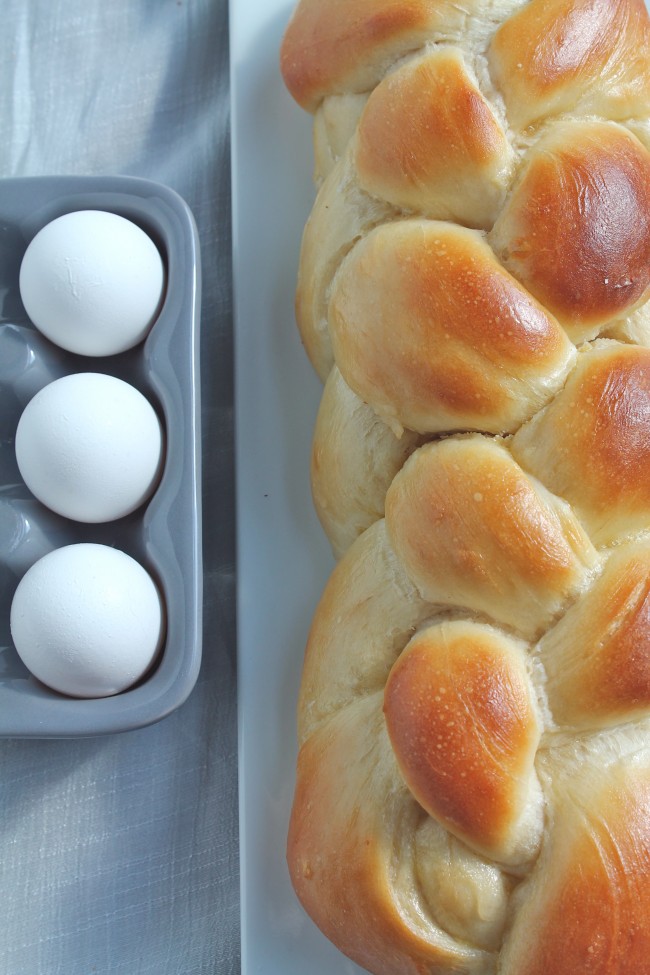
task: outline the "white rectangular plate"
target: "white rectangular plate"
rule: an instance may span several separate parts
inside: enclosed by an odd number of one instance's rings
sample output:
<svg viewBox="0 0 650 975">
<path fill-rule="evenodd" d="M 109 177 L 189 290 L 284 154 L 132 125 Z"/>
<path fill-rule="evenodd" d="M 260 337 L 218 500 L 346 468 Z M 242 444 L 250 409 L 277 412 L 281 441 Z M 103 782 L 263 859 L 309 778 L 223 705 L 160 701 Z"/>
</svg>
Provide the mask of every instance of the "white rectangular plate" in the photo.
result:
<svg viewBox="0 0 650 975">
<path fill-rule="evenodd" d="M 293 0 L 238 0 L 231 4 L 232 143 L 238 505 L 240 825 L 242 888 L 242 975 L 353 975 L 361 972 L 328 943 L 302 911 L 291 888 L 285 863 L 285 841 L 293 791 L 296 754 L 294 717 L 303 650 L 312 613 L 333 564 L 327 544 L 313 512 L 309 483 L 310 440 L 321 390 L 302 349 L 294 321 L 293 296 L 301 233 L 313 201 L 311 121 L 290 99 L 279 74 L 279 43 L 293 7 Z"/>
</svg>

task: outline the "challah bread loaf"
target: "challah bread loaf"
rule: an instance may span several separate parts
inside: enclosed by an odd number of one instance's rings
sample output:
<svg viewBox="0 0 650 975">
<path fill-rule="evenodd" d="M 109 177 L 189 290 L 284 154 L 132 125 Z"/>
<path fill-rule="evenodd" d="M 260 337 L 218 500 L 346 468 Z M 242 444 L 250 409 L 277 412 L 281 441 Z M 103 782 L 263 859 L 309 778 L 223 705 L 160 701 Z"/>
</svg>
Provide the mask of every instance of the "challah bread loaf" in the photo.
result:
<svg viewBox="0 0 650 975">
<path fill-rule="evenodd" d="M 312 476 L 316 506 L 336 552 L 342 555 L 317 608 L 307 646 L 298 711 L 300 753 L 287 853 L 292 882 L 307 912 L 344 954 L 377 975 L 650 975 L 650 124 L 650 21 L 640 0 L 301 0 L 285 32 L 282 74 L 297 102 L 313 113 L 318 195 L 303 238 L 296 307 L 305 348 L 326 385 L 314 436 Z"/>
</svg>

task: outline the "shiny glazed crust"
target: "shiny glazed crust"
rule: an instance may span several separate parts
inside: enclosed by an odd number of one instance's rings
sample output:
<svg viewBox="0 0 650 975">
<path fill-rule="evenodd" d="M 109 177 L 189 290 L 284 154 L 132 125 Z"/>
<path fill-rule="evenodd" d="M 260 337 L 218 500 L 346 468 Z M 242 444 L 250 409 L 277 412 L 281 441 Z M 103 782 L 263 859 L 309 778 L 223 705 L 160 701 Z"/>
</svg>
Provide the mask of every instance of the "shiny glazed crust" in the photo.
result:
<svg viewBox="0 0 650 975">
<path fill-rule="evenodd" d="M 377 975 L 650 975 L 650 121 L 650 24 L 643 0 L 300 0 L 285 34 L 280 63 L 290 93 L 314 115 L 317 198 L 305 230 L 295 304 L 306 351 L 325 384 L 311 455 L 316 510 L 340 560 L 320 600 L 308 639 L 298 708 L 299 760 L 287 852 L 290 876 L 302 904 L 324 933 L 350 958 Z"/>
</svg>

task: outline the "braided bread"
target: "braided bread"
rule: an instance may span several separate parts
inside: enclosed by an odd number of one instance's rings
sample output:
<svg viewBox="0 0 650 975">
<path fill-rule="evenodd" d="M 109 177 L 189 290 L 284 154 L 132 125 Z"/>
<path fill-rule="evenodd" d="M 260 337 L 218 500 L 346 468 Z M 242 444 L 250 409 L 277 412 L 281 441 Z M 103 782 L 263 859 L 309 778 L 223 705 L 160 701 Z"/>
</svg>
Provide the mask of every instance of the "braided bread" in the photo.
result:
<svg viewBox="0 0 650 975">
<path fill-rule="evenodd" d="M 300 0 L 284 36 L 281 59 L 284 81 L 299 104 L 314 114 L 315 175 L 319 191 L 303 237 L 296 306 L 303 345 L 325 385 L 314 437 L 311 479 L 317 510 L 339 560 L 316 611 L 305 656 L 298 711 L 300 750 L 287 853 L 292 882 L 306 911 L 342 952 L 377 975 L 650 975 L 650 122 L 650 21 L 642 0 Z"/>
</svg>

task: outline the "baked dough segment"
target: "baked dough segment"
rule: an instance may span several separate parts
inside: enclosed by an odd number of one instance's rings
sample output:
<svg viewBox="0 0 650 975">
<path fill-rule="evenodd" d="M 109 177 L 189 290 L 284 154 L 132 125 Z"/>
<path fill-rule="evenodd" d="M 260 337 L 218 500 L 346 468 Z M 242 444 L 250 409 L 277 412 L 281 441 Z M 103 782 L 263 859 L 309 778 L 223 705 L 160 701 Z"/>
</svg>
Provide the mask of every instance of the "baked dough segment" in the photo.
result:
<svg viewBox="0 0 650 975">
<path fill-rule="evenodd" d="M 528 476 L 499 441 L 476 435 L 427 444 L 412 455 L 389 489 L 386 501 L 386 522 L 391 543 L 407 574 L 425 598 L 438 605 L 461 608 L 485 615 L 529 637 L 540 634 L 573 596 L 588 582 L 590 570 L 599 562 L 594 548 L 569 507 Z"/>
<path fill-rule="evenodd" d="M 298 737 L 301 744 L 332 715 L 362 697 L 372 693 L 382 695 L 390 669 L 417 627 L 432 614 L 432 607 L 417 591 L 396 557 L 386 533 L 385 522 L 381 520 L 370 527 L 347 552 L 332 572 L 315 611 L 306 647 L 298 704 Z"/>
<path fill-rule="evenodd" d="M 355 161 L 360 184 L 367 192 L 384 199 L 397 207 L 438 219 L 455 220 L 472 227 L 490 229 L 503 202 L 515 156 L 492 108 L 469 73 L 461 50 L 447 46 L 410 60 L 386 76 L 371 93 L 359 122 Z"/>
<path fill-rule="evenodd" d="M 354 146 L 352 142 L 322 184 L 305 227 L 302 240 L 295 303 L 296 319 L 305 350 L 317 374 L 324 383 L 334 363 L 328 318 L 328 299 L 333 278 L 342 261 L 357 241 L 366 235 L 373 227 L 395 217 L 395 211 L 387 202 L 372 197 L 360 188 L 353 162 Z"/>
<path fill-rule="evenodd" d="M 319 187 L 343 155 L 356 131 L 359 120 L 368 98 L 368 94 L 343 94 L 325 97 L 314 116 L 313 127 L 314 159 L 314 184 Z"/>
<path fill-rule="evenodd" d="M 432 40 L 453 41 L 464 35 L 469 19 L 477 34 L 521 5 L 521 0 L 466 0 L 461 4 L 454 0 L 328 0 L 302 0 L 295 10 L 285 32 L 281 52 L 281 69 L 285 84 L 297 102 L 313 113 L 325 96 L 346 92 L 360 93 L 369 90 L 376 85 L 390 64 Z"/>
<path fill-rule="evenodd" d="M 460 25 L 462 15 L 449 0 L 333 0 L 326 4 L 319 0 L 306 0 L 296 8 L 285 32 L 281 52 L 281 69 L 285 83 L 295 99 L 303 108 L 313 112 L 325 96 L 344 91 L 362 92 L 375 86 L 385 66 L 403 54 L 421 46 L 444 21 L 445 15 Z"/>
<path fill-rule="evenodd" d="M 559 325 L 500 264 L 480 233 L 447 223 L 413 219 L 384 224 L 368 233 L 347 256 L 334 279 L 329 306 L 329 323 L 335 358 L 348 385 L 398 433 L 405 427 L 420 433 L 468 429 L 499 433 L 513 429 L 534 413 L 559 389 L 576 353 Z"/>
<path fill-rule="evenodd" d="M 296 795 L 289 827 L 287 861 L 291 879 L 302 905 L 327 937 L 354 961 L 378 975 L 416 975 L 446 971 L 482 975 L 493 970 L 490 955 L 448 935 L 429 913 L 427 901 L 418 881 L 414 839 L 422 814 L 398 773 L 383 721 L 380 692 L 347 706 L 321 725 L 299 750 Z"/>
<path fill-rule="evenodd" d="M 473 622 L 459 620 L 430 626 L 416 634 L 394 664 L 385 688 L 384 709 L 389 736 L 403 776 L 413 795 L 429 814 L 479 853 L 501 863 L 518 864 L 531 860 L 537 851 L 542 829 L 542 795 L 533 768 L 541 732 L 535 697 L 525 665 L 525 647 L 493 629 Z"/>
<path fill-rule="evenodd" d="M 546 674 L 546 695 L 554 719 L 561 728 L 599 729 L 645 717 L 650 711 L 650 541 L 629 543 L 613 549 L 600 576 L 591 588 L 540 641 L 539 656 Z"/>
<path fill-rule="evenodd" d="M 421 437 L 408 430 L 400 438 L 347 386 L 337 367 L 333 367 L 324 387 L 314 430 L 311 454 L 311 480 L 313 501 L 320 521 L 329 539 L 336 557 L 340 557 L 358 535 L 384 515 L 384 506 L 387 489 L 407 458 L 421 444 Z"/>
<path fill-rule="evenodd" d="M 650 505 L 650 350 L 602 340 L 580 352 L 577 366 L 570 375 L 564 388 L 549 406 L 514 436 L 510 445 L 514 457 L 525 469 L 541 479 L 549 489 L 569 502 L 596 545 L 605 545 L 647 528 Z"/>
<path fill-rule="evenodd" d="M 635 755 L 609 759 L 596 753 L 587 756 L 554 786 L 550 812 L 551 828 L 539 860 L 527 884 L 518 892 L 520 908 L 502 954 L 499 975 L 650 975 L 650 776 L 647 748 Z"/>
<path fill-rule="evenodd" d="M 505 99 L 511 124 L 521 129 L 546 117 L 572 111 L 620 120 L 647 115 L 650 111 L 650 33 L 644 0 L 531 0 L 501 26 L 494 36 L 489 53 L 492 73 Z"/>
<path fill-rule="evenodd" d="M 512 874 L 506 873 L 496 863 L 478 856 L 431 817 L 424 815 L 415 832 L 415 862 L 417 882 L 432 916 L 443 929 L 462 942 L 492 952 L 499 951 L 507 921 L 510 897 L 516 881 Z"/>
<path fill-rule="evenodd" d="M 491 242 L 509 270 L 555 315 L 574 342 L 592 338 L 608 323 L 628 312 L 647 298 L 650 284 L 650 154 L 633 134 L 615 123 L 570 121 L 556 123 L 528 154 L 524 170 L 494 228 Z"/>
</svg>

